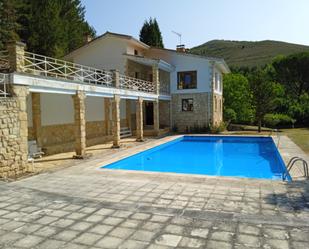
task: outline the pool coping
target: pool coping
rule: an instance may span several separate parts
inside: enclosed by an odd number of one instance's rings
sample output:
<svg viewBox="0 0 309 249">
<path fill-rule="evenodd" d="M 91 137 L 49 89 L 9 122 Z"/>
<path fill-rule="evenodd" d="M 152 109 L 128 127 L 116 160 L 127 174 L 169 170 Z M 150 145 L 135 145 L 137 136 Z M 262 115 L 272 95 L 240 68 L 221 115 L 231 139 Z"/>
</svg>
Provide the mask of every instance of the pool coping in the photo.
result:
<svg viewBox="0 0 309 249">
<path fill-rule="evenodd" d="M 174 173 L 172 172 L 155 172 L 151 171 L 129 170 L 117 169 L 117 171 L 113 169 L 108 169 L 106 168 L 102 171 L 102 167 L 103 168 L 108 165 L 142 152 L 156 147 L 166 143 L 171 142 L 179 138 L 186 136 L 223 137 L 250 137 L 254 138 L 259 137 L 270 137 L 273 141 L 284 164 L 285 168 L 290 158 L 286 147 L 282 146 L 277 147 L 278 143 L 278 138 L 274 135 L 245 135 L 233 134 L 229 135 L 223 134 L 183 134 L 179 135 L 166 136 L 162 138 L 137 147 L 131 148 L 122 153 L 118 154 L 118 153 L 114 156 L 105 160 L 99 162 L 94 165 L 96 171 L 102 172 L 118 172 L 129 174 L 140 174 L 156 176 L 162 176 L 162 174 L 172 176 L 192 177 L 196 178 L 213 179 L 219 178 L 235 180 L 249 180 L 265 181 L 278 182 L 278 180 L 267 179 L 253 178 L 238 177 L 226 176 L 217 176 L 197 174 Z M 280 143 L 280 138 L 289 141 L 293 148 L 292 149 L 304 153 L 295 143 L 285 136 L 281 136 L 279 139 Z M 304 179 L 300 177 L 300 169 L 290 173 L 293 181 L 299 179 L 297 178 Z M 291 145 L 287 147 L 290 149 Z"/>
</svg>

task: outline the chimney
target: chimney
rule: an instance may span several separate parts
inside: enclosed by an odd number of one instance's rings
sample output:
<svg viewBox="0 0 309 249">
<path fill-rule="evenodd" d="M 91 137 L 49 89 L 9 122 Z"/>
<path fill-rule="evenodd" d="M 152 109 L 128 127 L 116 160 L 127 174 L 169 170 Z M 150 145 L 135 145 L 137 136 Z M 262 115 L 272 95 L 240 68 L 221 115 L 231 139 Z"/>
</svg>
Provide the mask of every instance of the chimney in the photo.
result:
<svg viewBox="0 0 309 249">
<path fill-rule="evenodd" d="M 84 43 L 86 44 L 92 41 L 92 39 L 91 35 L 87 34 L 85 34 L 84 39 Z"/>
<path fill-rule="evenodd" d="M 181 44 L 183 45 L 177 45 L 176 48 L 177 53 L 178 52 L 185 53 L 186 52 L 185 45 Z"/>
</svg>

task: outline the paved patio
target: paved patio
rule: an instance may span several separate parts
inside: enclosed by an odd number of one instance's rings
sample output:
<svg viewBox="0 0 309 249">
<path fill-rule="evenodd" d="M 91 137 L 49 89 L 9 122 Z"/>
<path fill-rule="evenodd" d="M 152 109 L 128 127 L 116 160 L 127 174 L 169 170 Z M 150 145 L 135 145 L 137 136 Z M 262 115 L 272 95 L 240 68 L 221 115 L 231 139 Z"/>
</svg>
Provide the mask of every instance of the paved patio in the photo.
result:
<svg viewBox="0 0 309 249">
<path fill-rule="evenodd" d="M 40 248 L 44 249 L 55 248 L 115 248 L 132 249 L 205 248 L 309 248 L 309 183 L 300 180 L 290 183 L 276 181 L 235 179 L 231 178 L 117 171 L 109 170 L 97 170 L 98 166 L 171 139 L 168 137 L 126 149 L 98 154 L 88 160 L 71 162 L 72 166 L 49 172 L 11 183 L 0 182 L 0 248 Z"/>
</svg>

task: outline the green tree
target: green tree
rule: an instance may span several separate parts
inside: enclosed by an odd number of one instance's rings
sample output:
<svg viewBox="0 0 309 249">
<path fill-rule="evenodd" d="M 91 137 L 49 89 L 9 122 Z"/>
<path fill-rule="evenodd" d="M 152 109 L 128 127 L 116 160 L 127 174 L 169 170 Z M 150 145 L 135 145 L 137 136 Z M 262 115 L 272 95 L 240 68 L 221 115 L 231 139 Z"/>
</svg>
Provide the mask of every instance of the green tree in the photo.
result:
<svg viewBox="0 0 309 249">
<path fill-rule="evenodd" d="M 275 72 L 274 76 L 277 82 L 279 82 L 285 86 L 291 96 L 295 97 L 299 100 L 301 95 L 305 93 L 309 93 L 309 55 L 308 51 L 303 53 L 294 54 L 286 56 L 277 57 L 272 64 L 273 68 L 274 68 Z"/>
<path fill-rule="evenodd" d="M 16 5 L 16 1 L 14 0 L 0 0 L 0 49 L 4 49 L 6 43 L 9 41 L 19 40 L 19 37 L 17 33 L 18 25 L 17 20 Z"/>
<path fill-rule="evenodd" d="M 80 0 L 0 0 L 0 47 L 4 47 L 5 42 L 12 40 L 20 40 L 26 43 L 29 51 L 53 57 L 60 57 L 84 44 L 86 36 L 95 36 L 95 30 L 89 25 L 85 19 L 85 10 Z"/>
<path fill-rule="evenodd" d="M 252 123 L 254 115 L 252 105 L 252 95 L 249 84 L 248 79 L 244 76 L 240 74 L 235 74 L 231 73 L 231 74 L 224 75 L 223 83 L 224 85 L 224 89 L 223 93 L 224 99 L 224 118 L 229 119 L 234 122 L 241 123 Z M 236 116 L 234 120 L 231 119 L 231 114 L 234 112 Z"/>
<path fill-rule="evenodd" d="M 147 19 L 144 23 L 142 29 L 141 27 L 139 38 L 140 36 L 140 41 L 141 41 L 150 46 L 158 47 L 160 48 L 164 48 L 163 41 L 160 29 L 156 19 L 154 18 L 150 18 L 148 22 Z"/>
<path fill-rule="evenodd" d="M 261 132 L 261 127 L 263 119 L 266 113 L 271 113 L 275 109 L 277 101 L 277 95 L 281 90 L 280 84 L 273 82 L 266 68 L 265 70 L 260 69 L 253 72 L 249 78 L 250 86 L 253 96 L 253 106 L 255 111 L 255 115 L 256 121 L 258 125 L 258 132 Z"/>
</svg>

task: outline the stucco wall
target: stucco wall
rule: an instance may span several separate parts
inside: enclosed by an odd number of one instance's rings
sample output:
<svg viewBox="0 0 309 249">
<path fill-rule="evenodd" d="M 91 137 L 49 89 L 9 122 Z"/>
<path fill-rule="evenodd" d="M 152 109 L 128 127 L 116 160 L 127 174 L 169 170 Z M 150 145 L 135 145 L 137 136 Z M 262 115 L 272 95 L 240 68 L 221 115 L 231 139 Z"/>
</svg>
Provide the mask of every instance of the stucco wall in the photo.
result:
<svg viewBox="0 0 309 249">
<path fill-rule="evenodd" d="M 171 52 L 164 50 L 156 49 L 152 49 L 147 52 L 147 56 L 154 58 L 162 59 L 171 64 L 175 66 L 175 71 L 171 72 L 170 76 L 171 82 L 171 94 L 182 93 L 192 93 L 209 92 L 211 91 L 210 84 L 211 84 L 210 79 L 210 65 L 208 60 L 204 58 L 200 58 L 195 56 L 188 56 L 182 53 Z M 197 89 L 187 89 L 177 90 L 177 73 L 183 71 L 197 71 Z"/>
<path fill-rule="evenodd" d="M 84 49 L 79 50 L 75 51 L 73 55 L 69 59 L 76 63 L 91 66 L 100 69 L 107 69 L 105 70 L 118 69 L 123 74 L 125 70 L 125 60 L 123 55 L 126 51 L 126 44 L 125 40 L 124 40 L 107 37 L 106 38 L 97 40 L 92 42 Z"/>
<path fill-rule="evenodd" d="M 75 134 L 73 101 L 72 95 L 60 94 L 56 94 L 40 93 L 41 113 L 41 125 L 42 125 L 40 134 L 41 136 L 42 148 L 46 149 L 47 154 L 52 154 L 66 151 L 70 151 L 74 149 Z M 104 98 L 100 97 L 87 96 L 85 99 L 86 113 L 86 130 L 87 146 L 105 142 L 106 141 L 111 139 L 111 137 L 107 136 L 107 130 L 105 116 Z M 28 132 L 28 140 L 33 140 L 34 138 L 33 122 L 31 93 L 29 94 L 27 100 Z M 121 126 L 127 126 L 126 115 L 126 102 L 123 98 L 120 103 L 120 110 Z"/>
</svg>

